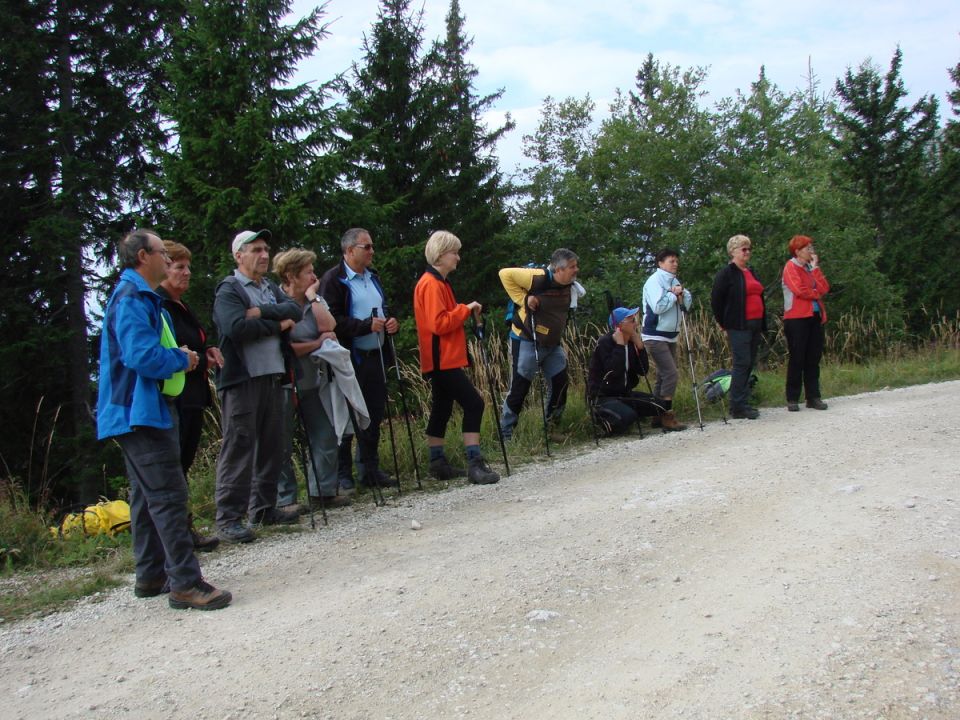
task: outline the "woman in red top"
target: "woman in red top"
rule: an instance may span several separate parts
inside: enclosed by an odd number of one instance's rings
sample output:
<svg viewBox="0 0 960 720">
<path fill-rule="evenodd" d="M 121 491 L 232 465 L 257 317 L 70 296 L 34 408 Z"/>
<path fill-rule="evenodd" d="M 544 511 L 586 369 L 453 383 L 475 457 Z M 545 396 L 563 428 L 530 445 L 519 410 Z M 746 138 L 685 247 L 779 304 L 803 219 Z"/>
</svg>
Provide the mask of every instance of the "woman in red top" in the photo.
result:
<svg viewBox="0 0 960 720">
<path fill-rule="evenodd" d="M 827 318 L 822 298 L 829 290 L 829 284 L 819 267 L 817 255 L 810 237 L 797 235 L 790 240 L 789 247 L 792 257 L 785 265 L 782 278 L 784 297 L 784 332 L 787 340 L 789 353 L 786 382 L 786 398 L 788 411 L 799 411 L 799 401 L 801 390 L 805 390 L 806 407 L 825 411 L 828 406 L 822 401 L 819 379 L 820 374 L 819 365 L 824 346 L 824 325 Z"/>
<path fill-rule="evenodd" d="M 479 315 L 482 307 L 476 300 L 465 305 L 457 303 L 447 277 L 459 265 L 461 241 L 448 231 L 437 231 L 430 236 L 425 248 L 425 256 L 429 266 L 414 289 L 414 309 L 422 373 L 430 380 L 432 392 L 430 417 L 426 428 L 427 442 L 430 453 L 430 474 L 437 479 L 447 480 L 466 475 L 472 484 L 491 484 L 499 481 L 499 475 L 492 471 L 480 451 L 480 429 L 484 405 L 483 399 L 462 369 L 469 365 L 464 324 L 473 312 Z M 462 432 L 468 463 L 467 471 L 450 465 L 444 453 L 444 438 L 455 400 L 463 410 Z"/>
<path fill-rule="evenodd" d="M 733 418 L 757 419 L 760 411 L 748 404 L 749 394 L 749 378 L 756 361 L 760 340 L 766 329 L 766 316 L 762 285 L 749 264 L 752 253 L 751 239 L 744 235 L 735 235 L 728 240 L 727 251 L 732 261 L 716 275 L 711 295 L 711 305 L 715 319 L 727 333 L 732 355 L 732 375 L 730 387 L 730 411 Z"/>
</svg>

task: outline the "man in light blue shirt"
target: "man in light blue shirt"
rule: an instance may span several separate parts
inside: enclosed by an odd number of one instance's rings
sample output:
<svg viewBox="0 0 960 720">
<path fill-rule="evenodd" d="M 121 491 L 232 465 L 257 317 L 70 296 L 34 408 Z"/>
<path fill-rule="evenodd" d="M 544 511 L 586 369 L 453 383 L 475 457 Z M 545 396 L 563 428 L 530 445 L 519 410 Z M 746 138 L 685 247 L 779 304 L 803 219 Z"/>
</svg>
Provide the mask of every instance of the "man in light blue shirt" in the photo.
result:
<svg viewBox="0 0 960 720">
<path fill-rule="evenodd" d="M 388 486 L 395 485 L 396 481 L 380 469 L 378 450 L 381 423 L 385 414 L 387 394 L 385 366 L 393 361 L 389 351 L 390 345 L 385 343 L 385 333 L 394 334 L 398 329 L 397 318 L 387 317 L 385 294 L 376 272 L 373 268 L 374 246 L 370 232 L 361 228 L 347 230 L 341 240 L 343 259 L 324 274 L 321 280 L 321 293 L 336 321 L 336 333 L 341 344 L 350 350 L 359 384 L 370 415 L 370 424 L 367 429 L 358 433 L 360 456 L 364 466 L 364 480 L 367 485 Z M 349 442 L 341 443 L 341 463 L 349 459 Z"/>
</svg>

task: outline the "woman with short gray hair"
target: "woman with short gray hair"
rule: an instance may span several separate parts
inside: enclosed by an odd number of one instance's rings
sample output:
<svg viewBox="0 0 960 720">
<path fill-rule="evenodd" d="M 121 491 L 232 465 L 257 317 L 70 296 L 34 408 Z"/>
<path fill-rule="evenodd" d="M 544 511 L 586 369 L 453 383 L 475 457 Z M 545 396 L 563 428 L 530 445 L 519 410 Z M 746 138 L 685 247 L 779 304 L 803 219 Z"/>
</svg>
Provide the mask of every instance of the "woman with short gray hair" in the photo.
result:
<svg viewBox="0 0 960 720">
<path fill-rule="evenodd" d="M 730 387 L 730 413 L 732 418 L 755 419 L 759 417 L 759 411 L 748 404 L 749 394 L 749 378 L 755 363 L 762 333 L 766 331 L 766 312 L 763 294 L 764 287 L 749 264 L 752 253 L 751 239 L 745 235 L 738 234 L 731 237 L 727 243 L 727 251 L 732 261 L 716 275 L 711 295 L 711 305 L 714 317 L 727 334 L 732 356 L 732 375 Z"/>
</svg>

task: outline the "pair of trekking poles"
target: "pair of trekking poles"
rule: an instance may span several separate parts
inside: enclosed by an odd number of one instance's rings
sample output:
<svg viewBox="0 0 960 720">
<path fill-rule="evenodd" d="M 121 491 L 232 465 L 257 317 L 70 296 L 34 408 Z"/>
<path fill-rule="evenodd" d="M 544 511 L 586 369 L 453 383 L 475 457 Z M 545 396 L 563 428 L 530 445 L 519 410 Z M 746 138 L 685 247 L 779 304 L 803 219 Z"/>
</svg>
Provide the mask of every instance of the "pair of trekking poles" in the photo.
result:
<svg viewBox="0 0 960 720">
<path fill-rule="evenodd" d="M 693 354 L 693 350 L 690 341 L 686 318 L 688 310 L 678 298 L 677 304 L 680 312 L 681 329 L 685 340 L 692 384 L 692 393 L 694 398 L 698 416 L 698 422 L 701 432 L 705 429 L 703 421 L 701 404 L 699 398 L 698 385 L 694 363 Z M 615 302 L 611 292 L 605 289 L 604 294 L 607 300 L 609 314 L 612 314 L 614 309 L 619 303 Z M 650 395 L 654 395 L 652 387 L 645 372 L 643 376 L 648 388 Z M 725 416 L 723 421 L 726 422 Z"/>
<path fill-rule="evenodd" d="M 378 354 L 385 391 L 385 411 L 398 495 L 402 491 L 399 462 L 390 401 L 388 371 L 383 346 L 385 341 L 392 356 L 399 389 L 402 409 L 414 471 L 418 489 L 422 489 L 421 475 L 413 438 L 405 386 L 396 357 L 396 353 L 392 336 L 384 331 L 378 333 Z M 294 381 L 293 385 L 300 423 L 307 440 L 301 444 L 301 461 L 304 468 L 311 467 L 319 486 L 319 473 L 312 447 L 309 441 L 309 424 L 299 402 L 298 389 Z M 385 503 L 381 484 L 375 480 L 368 484 L 376 505 L 381 507 Z M 362 432 L 352 407 L 348 403 L 347 407 L 355 434 Z M 322 493 L 320 499 L 320 506 L 324 524 L 328 523 Z M 310 519 L 311 527 L 315 526 L 311 505 Z M 379 317 L 378 308 L 373 308 L 372 317 Z M 388 317 L 388 311 L 384 307 L 384 315 Z"/>
</svg>

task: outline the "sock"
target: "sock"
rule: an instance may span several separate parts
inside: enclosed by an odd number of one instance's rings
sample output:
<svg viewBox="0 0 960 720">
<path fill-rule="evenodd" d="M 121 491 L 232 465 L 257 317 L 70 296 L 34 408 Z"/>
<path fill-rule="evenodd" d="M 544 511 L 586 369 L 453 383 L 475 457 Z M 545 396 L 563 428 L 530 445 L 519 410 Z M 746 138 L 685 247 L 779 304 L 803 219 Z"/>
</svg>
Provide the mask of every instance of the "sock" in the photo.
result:
<svg viewBox="0 0 960 720">
<path fill-rule="evenodd" d="M 662 406 L 663 406 L 665 411 L 669 411 L 672 410 L 672 399 L 668 400 L 664 398 L 661 402 Z"/>
<path fill-rule="evenodd" d="M 429 459 L 431 462 L 445 457 L 444 446 L 440 445 L 441 446 L 429 446 Z"/>
<path fill-rule="evenodd" d="M 467 459 L 469 461 L 482 456 L 481 450 L 479 445 L 469 445 L 465 447 Z"/>
</svg>

